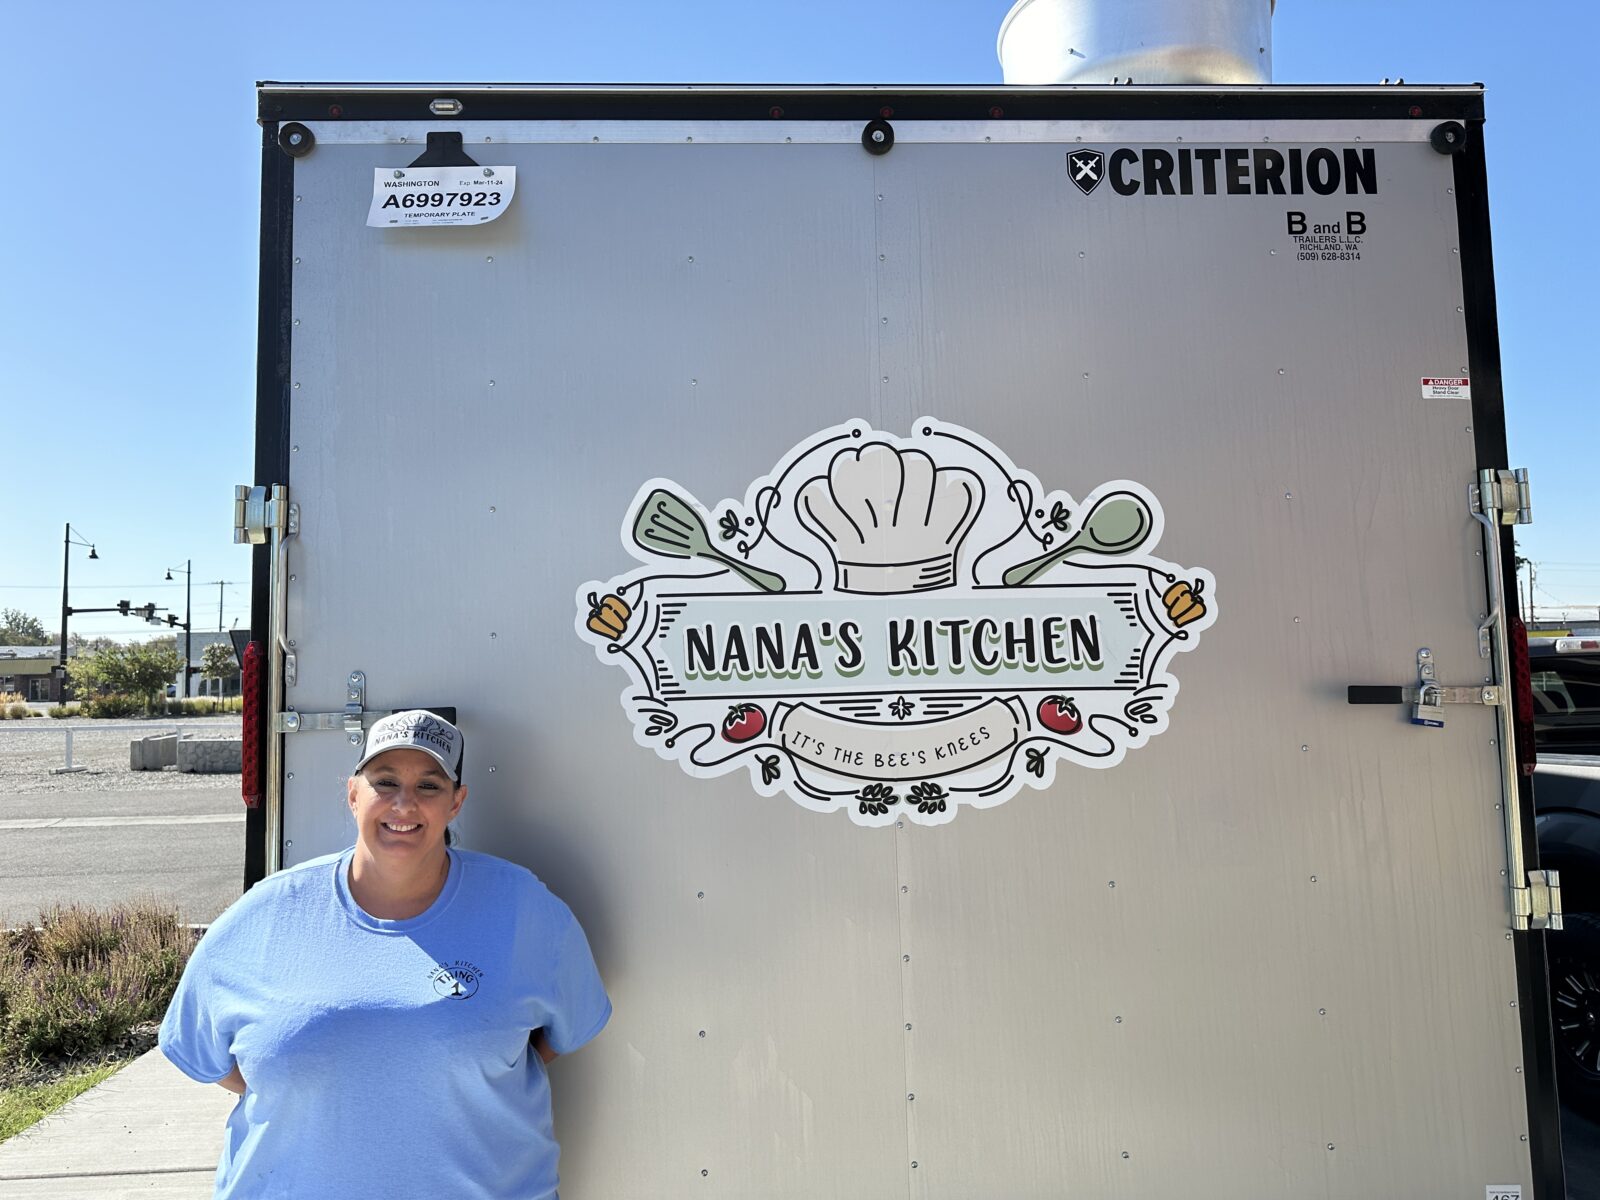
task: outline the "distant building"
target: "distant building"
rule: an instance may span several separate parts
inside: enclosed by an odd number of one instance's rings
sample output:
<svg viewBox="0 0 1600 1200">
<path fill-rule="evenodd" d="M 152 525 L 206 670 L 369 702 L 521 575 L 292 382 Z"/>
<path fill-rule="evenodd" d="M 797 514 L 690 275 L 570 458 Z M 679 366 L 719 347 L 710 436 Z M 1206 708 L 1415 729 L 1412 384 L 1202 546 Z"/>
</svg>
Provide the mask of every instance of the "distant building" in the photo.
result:
<svg viewBox="0 0 1600 1200">
<path fill-rule="evenodd" d="M 235 696 L 240 694 L 240 674 L 237 661 L 233 656 L 233 645 L 229 632 L 202 632 L 196 631 L 188 635 L 191 657 L 189 665 L 194 682 L 190 693 L 195 696 Z M 220 681 L 200 678 L 200 674 L 205 648 L 218 642 L 228 648 L 232 667 L 231 674 Z M 174 637 L 174 648 L 181 660 L 184 652 L 185 634 L 178 632 Z"/>
<path fill-rule="evenodd" d="M 56 670 L 59 650 L 56 646 L 0 646 L 0 692 L 18 693 L 31 702 L 59 702 L 60 674 Z"/>
</svg>

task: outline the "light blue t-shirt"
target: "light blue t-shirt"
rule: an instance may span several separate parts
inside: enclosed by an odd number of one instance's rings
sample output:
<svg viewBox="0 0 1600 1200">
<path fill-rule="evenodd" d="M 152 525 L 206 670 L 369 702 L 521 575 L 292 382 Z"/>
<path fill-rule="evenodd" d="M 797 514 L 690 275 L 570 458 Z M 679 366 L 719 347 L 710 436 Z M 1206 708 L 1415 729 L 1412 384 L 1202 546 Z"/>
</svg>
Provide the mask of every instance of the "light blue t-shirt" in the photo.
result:
<svg viewBox="0 0 1600 1200">
<path fill-rule="evenodd" d="M 546 1200 L 556 1195 L 558 1158 L 546 1070 L 528 1039 L 540 1027 L 557 1053 L 573 1052 L 598 1033 L 612 1012 L 584 934 L 568 908 L 526 869 L 491 856 L 451 848 L 447 881 L 435 902 L 416 918 L 393 921 L 372 918 L 355 903 L 347 888 L 350 851 L 313 860 L 264 879 L 217 919 L 194 950 L 160 1031 L 160 1046 L 172 1062 L 197 1081 L 217 1082 L 237 1063 L 248 1086 L 229 1118 L 214 1194 L 220 1200 L 450 1196 L 454 1200 Z"/>
</svg>

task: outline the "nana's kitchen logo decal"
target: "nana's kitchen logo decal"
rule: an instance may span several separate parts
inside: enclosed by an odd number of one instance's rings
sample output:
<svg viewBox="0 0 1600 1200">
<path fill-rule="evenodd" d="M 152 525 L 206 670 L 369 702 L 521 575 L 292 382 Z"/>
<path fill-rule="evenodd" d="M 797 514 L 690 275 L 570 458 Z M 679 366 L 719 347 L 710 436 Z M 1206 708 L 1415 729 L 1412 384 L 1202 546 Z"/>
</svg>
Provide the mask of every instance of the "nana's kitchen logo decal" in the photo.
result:
<svg viewBox="0 0 1600 1200">
<path fill-rule="evenodd" d="M 578 588 L 575 627 L 600 658 L 627 676 L 621 699 L 639 743 L 702 779 L 743 771 L 761 795 L 784 793 L 813 811 L 847 810 L 859 825 L 884 825 L 902 815 L 926 825 L 950 821 L 962 805 L 981 809 L 1003 803 L 1024 786 L 1047 788 L 1061 765 L 1108 768 L 1166 727 L 1179 685 L 1167 668 L 1215 620 L 1215 583 L 1208 572 L 1154 557 L 1164 519 L 1155 495 L 1125 479 L 1101 483 L 1080 498 L 1044 487 L 986 439 L 962 427 L 924 418 L 903 438 L 855 421 L 823 431 L 794 447 L 739 500 L 702 507 L 687 486 L 658 478 L 641 486 L 622 523 L 623 545 L 643 566 Z"/>
</svg>

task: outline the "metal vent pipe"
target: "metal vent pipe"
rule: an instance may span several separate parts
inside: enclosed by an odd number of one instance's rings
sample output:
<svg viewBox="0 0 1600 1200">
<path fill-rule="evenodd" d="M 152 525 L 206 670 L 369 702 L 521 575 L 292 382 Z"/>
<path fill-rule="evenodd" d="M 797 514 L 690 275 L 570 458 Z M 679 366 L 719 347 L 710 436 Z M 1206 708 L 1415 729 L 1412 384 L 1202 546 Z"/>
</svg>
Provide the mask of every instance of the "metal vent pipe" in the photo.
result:
<svg viewBox="0 0 1600 1200">
<path fill-rule="evenodd" d="M 1271 82 L 1271 22 L 1276 0 L 1017 0 L 1000 27 L 997 46 L 1005 83 L 1025 85 L 1134 83 L 1139 84 L 1248 84 Z"/>
</svg>

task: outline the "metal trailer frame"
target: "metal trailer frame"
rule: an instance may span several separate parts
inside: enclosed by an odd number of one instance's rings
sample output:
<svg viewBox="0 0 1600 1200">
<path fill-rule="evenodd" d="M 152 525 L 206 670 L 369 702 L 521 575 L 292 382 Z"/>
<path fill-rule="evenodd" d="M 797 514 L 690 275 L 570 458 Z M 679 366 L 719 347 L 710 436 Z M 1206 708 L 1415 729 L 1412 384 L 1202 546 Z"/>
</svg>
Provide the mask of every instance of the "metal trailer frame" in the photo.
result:
<svg viewBox="0 0 1600 1200">
<path fill-rule="evenodd" d="M 1483 136 L 1484 109 L 1481 85 L 1348 87 L 918 86 L 620 86 L 348 84 L 263 84 L 258 85 L 262 143 L 260 275 L 255 484 L 267 489 L 289 478 L 292 396 L 289 371 L 293 333 L 295 160 L 281 139 L 295 123 L 422 123 L 444 129 L 472 127 L 475 122 L 611 121 L 658 122 L 932 121 L 1181 123 L 1186 121 L 1459 122 L 1465 129 L 1465 147 L 1452 159 L 1464 314 L 1472 386 L 1471 417 L 1478 469 L 1492 473 L 1508 466 Z M 1550 1200 L 1564 1194 L 1543 931 L 1525 929 L 1513 936 L 1522 1039 L 1532 1194 Z M 247 814 L 246 885 L 254 884 L 280 858 L 282 833 L 262 807 Z M 274 574 L 268 545 L 254 546 L 251 627 L 257 639 L 271 636 Z M 1530 778 L 1519 775 L 1507 785 L 1516 805 L 1507 822 L 1532 857 L 1534 813 Z M 1507 523 L 1495 524 L 1504 619 L 1516 618 L 1513 535 Z M 441 96 L 461 101 L 460 115 L 440 116 L 429 104 Z M 929 1183 L 908 1175 L 908 1195 Z M 268 792 L 281 794 L 282 778 L 268 778 Z M 279 739 L 264 722 L 265 739 Z"/>
</svg>

